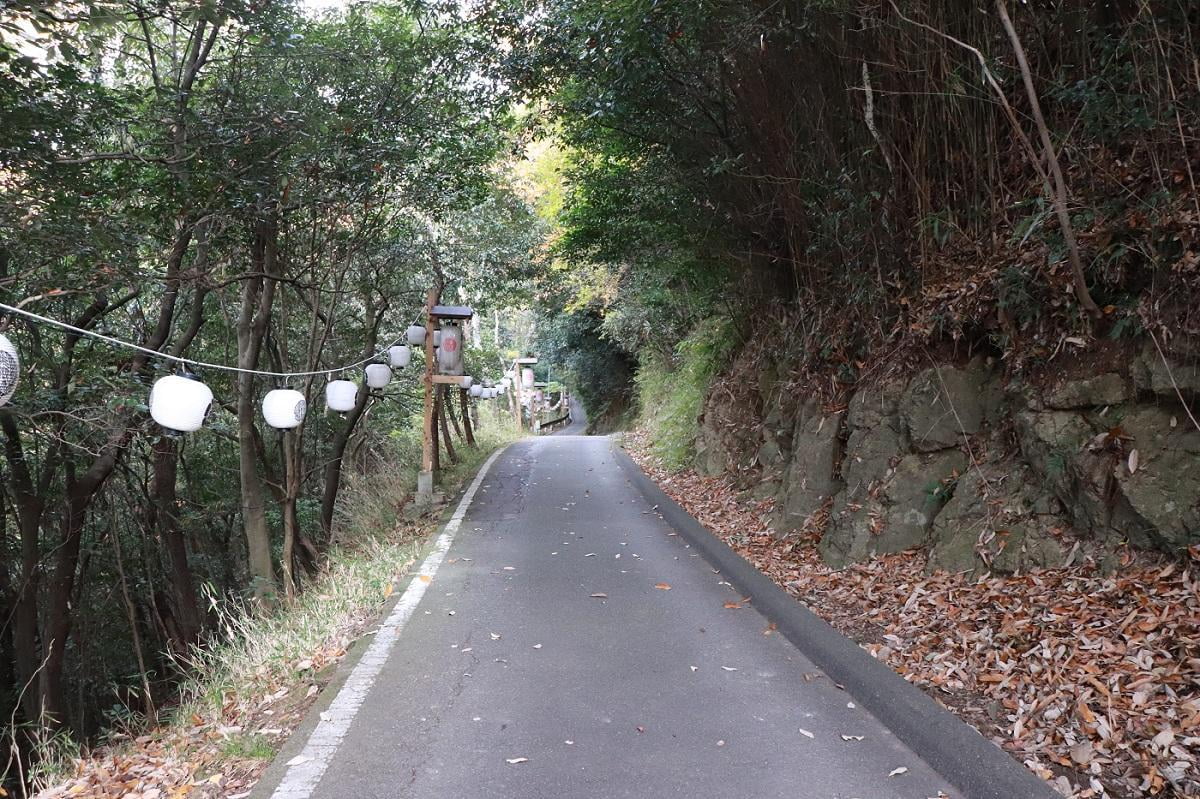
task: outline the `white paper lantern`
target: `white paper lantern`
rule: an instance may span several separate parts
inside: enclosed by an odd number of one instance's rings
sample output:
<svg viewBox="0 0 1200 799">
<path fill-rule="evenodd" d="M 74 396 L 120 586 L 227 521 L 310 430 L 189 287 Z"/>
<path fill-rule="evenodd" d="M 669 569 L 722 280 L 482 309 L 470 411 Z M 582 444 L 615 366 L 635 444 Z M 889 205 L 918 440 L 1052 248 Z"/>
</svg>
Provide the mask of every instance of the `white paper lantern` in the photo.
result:
<svg viewBox="0 0 1200 799">
<path fill-rule="evenodd" d="M 326 385 L 326 400 L 328 408 L 335 411 L 344 413 L 353 409 L 356 403 L 358 388 L 355 383 L 347 380 L 333 380 Z"/>
<path fill-rule="evenodd" d="M 169 375 L 157 380 L 152 387 L 149 402 L 151 417 L 170 434 L 179 434 L 193 432 L 200 429 L 212 403 L 213 397 L 212 390 L 193 376 Z"/>
<path fill-rule="evenodd" d="M 367 386 L 374 389 L 381 389 L 387 386 L 391 379 L 392 374 L 390 368 L 383 364 L 373 363 L 366 366 L 365 371 Z"/>
<path fill-rule="evenodd" d="M 495 399 L 498 395 L 498 389 L 494 387 L 488 389 L 488 399 Z"/>
<path fill-rule="evenodd" d="M 0 406 L 5 405 L 14 394 L 18 384 L 20 367 L 19 355 L 15 347 L 7 337 L 0 335 Z"/>
<path fill-rule="evenodd" d="M 460 380 L 460 384 L 462 388 L 470 389 L 474 382 L 474 378 L 471 376 L 463 376 Z"/>
<path fill-rule="evenodd" d="M 412 352 L 409 346 L 403 345 L 397 345 L 388 349 L 390 365 L 394 368 L 402 368 L 406 367 L 410 364 Z"/>
<path fill-rule="evenodd" d="M 413 346 L 419 347 L 424 345 L 426 331 L 425 327 L 418 325 L 413 325 L 408 328 L 406 334 L 408 343 Z"/>
<path fill-rule="evenodd" d="M 469 392 L 471 397 L 477 398 L 481 397 L 484 388 L 480 385 L 476 384 L 469 387 Z"/>
<path fill-rule="evenodd" d="M 535 382 L 534 370 L 530 368 L 523 368 L 521 376 L 523 389 L 532 389 Z"/>
<path fill-rule="evenodd" d="M 465 374 L 463 358 L 463 337 L 462 330 L 458 325 L 446 322 L 440 330 L 435 332 L 435 344 L 438 348 L 436 365 L 439 373 L 451 376 L 461 376 Z"/>
<path fill-rule="evenodd" d="M 265 421 L 272 427 L 278 429 L 291 429 L 297 427 L 303 422 L 306 412 L 306 401 L 303 393 L 292 389 L 277 389 L 268 392 L 263 399 L 262 410 Z"/>
</svg>

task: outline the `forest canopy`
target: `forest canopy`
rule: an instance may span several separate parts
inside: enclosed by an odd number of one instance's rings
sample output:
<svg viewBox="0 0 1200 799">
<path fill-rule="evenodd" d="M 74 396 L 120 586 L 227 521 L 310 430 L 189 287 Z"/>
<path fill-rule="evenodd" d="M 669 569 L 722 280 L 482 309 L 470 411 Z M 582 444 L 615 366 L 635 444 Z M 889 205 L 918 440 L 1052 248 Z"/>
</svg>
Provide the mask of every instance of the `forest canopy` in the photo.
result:
<svg viewBox="0 0 1200 799">
<path fill-rule="evenodd" d="M 50 723 L 86 736 L 113 721 L 104 716 L 152 705 L 125 692 L 169 690 L 177 658 L 211 633 L 213 604 L 250 597 L 262 607 L 303 589 L 336 539 L 338 497 L 348 459 L 357 472 L 400 457 L 422 400 L 414 371 L 401 372 L 385 393 L 358 392 L 354 408 L 343 416 L 322 413 L 325 381 L 392 344 L 418 317 L 430 286 L 486 315 L 520 303 L 538 221 L 498 166 L 512 148 L 510 96 L 491 72 L 495 52 L 487 31 L 453 3 L 361 4 L 319 15 L 287 2 L 81 2 L 6 4 L 0 18 L 0 302 L 144 349 L 125 349 L 14 314 L 1 315 L 0 330 L 17 346 L 21 367 L 19 393 L 0 412 L 3 449 L 0 533 L 4 713 L 22 724 Z M 216 398 L 203 434 L 167 437 L 146 412 L 150 385 L 177 365 L 144 350 L 248 371 L 199 371 Z M 258 407 L 264 392 L 285 386 L 304 393 L 310 411 L 304 425 L 284 437 L 265 426 Z M 496 371 L 498 352 L 514 342 L 490 319 L 471 328 L 475 368 Z M 287 380 L 252 372 L 311 373 Z"/>
</svg>

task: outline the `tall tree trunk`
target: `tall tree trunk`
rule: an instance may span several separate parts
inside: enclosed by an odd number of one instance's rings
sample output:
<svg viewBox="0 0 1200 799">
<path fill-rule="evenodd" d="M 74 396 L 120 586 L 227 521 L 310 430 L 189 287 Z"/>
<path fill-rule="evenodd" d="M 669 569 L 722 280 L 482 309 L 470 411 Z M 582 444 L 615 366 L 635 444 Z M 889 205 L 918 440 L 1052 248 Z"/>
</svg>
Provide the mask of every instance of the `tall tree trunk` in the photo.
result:
<svg viewBox="0 0 1200 799">
<path fill-rule="evenodd" d="M 467 389 L 459 389 L 460 406 L 466 438 L 467 445 L 473 448 L 476 447 L 476 443 L 472 426 L 472 422 L 470 414 L 469 393 Z"/>
<path fill-rule="evenodd" d="M 188 559 L 186 543 L 176 515 L 178 453 L 176 439 L 162 435 L 153 445 L 151 496 L 153 507 L 154 528 L 168 556 L 170 572 L 171 599 L 174 607 L 179 639 L 174 642 L 179 652 L 184 653 L 199 639 L 202 623 L 202 615 L 197 599 L 193 576 Z"/>
<path fill-rule="evenodd" d="M 448 458 L 452 464 L 458 464 L 458 459 L 451 438 L 447 421 L 449 409 L 447 386 L 440 384 L 435 408 L 435 412 L 438 418 L 441 434 Z"/>
<path fill-rule="evenodd" d="M 0 410 L 0 425 L 5 433 L 4 448 L 9 467 L 20 541 L 20 567 L 17 573 L 17 583 L 13 588 L 13 638 L 15 687 L 20 695 L 21 710 L 27 722 L 38 722 L 41 716 L 42 704 L 37 675 L 41 660 L 38 642 L 38 607 L 37 600 L 40 581 L 39 533 L 45 508 L 41 493 L 33 483 L 15 421 L 9 411 Z M 54 448 L 47 457 L 57 460 Z"/>
<path fill-rule="evenodd" d="M 321 515 L 322 526 L 328 538 L 332 533 L 332 525 L 337 495 L 340 488 L 340 477 L 344 458 L 355 428 L 365 412 L 369 398 L 367 390 L 359 390 L 354 408 L 348 412 L 346 422 L 334 437 L 331 447 L 329 458 L 326 462 L 322 500 Z"/>
<path fill-rule="evenodd" d="M 237 378 L 238 395 L 237 410 L 239 437 L 239 471 L 242 505 L 243 528 L 247 543 L 252 593 L 259 602 L 269 603 L 274 599 L 276 580 L 271 554 L 270 531 L 266 516 L 265 493 L 257 468 L 255 416 L 257 380 L 254 375 L 241 372 Z M 270 317 L 276 283 L 278 230 L 274 218 L 261 220 L 256 224 L 254 254 L 255 276 L 248 278 L 243 287 L 240 313 L 237 325 L 238 365 L 241 369 L 256 370 Z"/>
<path fill-rule="evenodd" d="M 49 605 L 45 627 L 45 655 L 41 678 L 44 707 L 47 719 L 52 725 L 60 725 L 66 720 L 66 706 L 62 683 L 67 639 L 72 630 L 73 615 L 71 608 L 84 527 L 92 500 L 111 474 L 132 435 L 132 431 L 121 431 L 107 444 L 82 477 L 76 477 L 74 468 L 69 465 L 66 471 L 67 501 L 60 525 L 60 536 L 53 579 L 50 583 Z"/>
<path fill-rule="evenodd" d="M 296 556 L 296 549 L 299 527 L 296 505 L 300 491 L 301 476 L 300 471 L 302 467 L 297 439 L 300 434 L 285 430 L 282 434 L 283 489 L 282 504 L 283 534 L 283 544 L 281 560 L 281 568 L 285 593 L 290 598 L 294 597 L 299 587 L 295 574 Z"/>
<path fill-rule="evenodd" d="M 321 523 L 327 540 L 332 540 L 332 526 L 337 497 L 340 487 L 340 477 L 346 450 L 356 427 L 366 410 L 369 399 L 369 393 L 364 385 L 358 392 L 355 406 L 347 415 L 347 421 L 334 437 L 324 473 L 324 486 L 321 509 Z M 380 308 L 375 310 L 375 317 L 368 326 L 368 334 L 363 357 L 370 357 L 375 351 L 377 345 L 378 329 L 383 317 L 384 309 Z"/>
<path fill-rule="evenodd" d="M 60 532 L 54 573 L 49 583 L 48 607 L 43 632 L 43 657 L 39 679 L 44 720 L 51 726 L 61 725 L 66 720 L 66 706 L 62 683 L 67 639 L 71 632 L 73 622 L 72 605 L 84 529 L 90 504 L 111 475 L 136 430 L 127 415 L 119 414 L 115 421 L 115 429 L 82 476 L 78 477 L 72 461 L 64 458 L 64 470 L 66 500 L 59 526 Z M 73 349 L 81 334 L 70 332 L 64 339 L 62 359 L 55 370 L 55 390 L 61 397 L 65 397 L 73 369 Z M 145 342 L 148 349 L 157 349 L 163 345 L 170 329 L 169 318 L 174 314 L 174 301 L 163 301 L 154 333 Z M 103 297 L 98 297 L 76 321 L 76 327 L 89 328 L 107 312 L 119 307 L 121 303 L 111 304 Z M 177 275 L 182 254 L 178 241 L 190 238 L 190 233 L 180 228 L 168 262 L 168 275 Z M 139 353 L 130 360 L 130 374 L 139 373 L 147 362 L 147 355 Z M 44 472 L 38 484 L 38 496 L 46 497 L 53 472 Z"/>
</svg>

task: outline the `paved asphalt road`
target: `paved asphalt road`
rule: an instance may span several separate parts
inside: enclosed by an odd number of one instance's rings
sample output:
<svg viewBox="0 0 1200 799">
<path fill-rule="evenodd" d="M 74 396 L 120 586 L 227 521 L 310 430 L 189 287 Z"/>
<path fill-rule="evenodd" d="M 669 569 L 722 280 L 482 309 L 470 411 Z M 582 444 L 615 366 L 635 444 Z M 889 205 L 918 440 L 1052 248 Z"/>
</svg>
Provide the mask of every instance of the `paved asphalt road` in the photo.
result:
<svg viewBox="0 0 1200 799">
<path fill-rule="evenodd" d="M 554 435 L 582 435 L 586 434 L 588 421 L 585 411 L 583 407 L 578 400 L 573 397 L 570 400 L 571 422 L 563 429 L 554 433 Z"/>
<path fill-rule="evenodd" d="M 923 799 L 951 789 L 940 777 L 826 678 L 752 609 L 724 607 L 740 597 L 645 502 L 623 475 L 607 438 L 567 435 L 520 441 L 499 458 L 483 481 L 453 543 L 313 793 L 318 799 L 483 798 L 730 797 L 808 799 Z"/>
</svg>

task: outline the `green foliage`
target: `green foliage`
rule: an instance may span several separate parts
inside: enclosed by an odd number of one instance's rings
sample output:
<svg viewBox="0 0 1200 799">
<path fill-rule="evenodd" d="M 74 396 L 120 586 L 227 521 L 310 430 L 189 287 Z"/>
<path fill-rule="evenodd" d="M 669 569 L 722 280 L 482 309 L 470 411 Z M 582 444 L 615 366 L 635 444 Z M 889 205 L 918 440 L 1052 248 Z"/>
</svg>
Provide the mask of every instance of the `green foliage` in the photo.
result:
<svg viewBox="0 0 1200 799">
<path fill-rule="evenodd" d="M 629 406 L 629 395 L 635 360 L 616 343 L 606 338 L 602 330 L 603 318 L 593 309 L 580 309 L 573 312 L 546 315 L 540 319 L 538 329 L 538 348 L 542 358 L 553 363 L 582 401 L 594 429 L 617 425 Z"/>
<path fill-rule="evenodd" d="M 52 12 L 40 3 L 6 3 L 0 22 L 0 293 L 6 301 L 101 333 L 200 360 L 233 365 L 239 357 L 239 310 L 256 310 L 264 320 L 259 370 L 310 372 L 357 361 L 386 344 L 415 318 L 431 283 L 443 279 L 445 297 L 485 312 L 527 301 L 534 253 L 545 232 L 534 210 L 498 166 L 514 146 L 508 87 L 489 78 L 498 54 L 484 27 L 454 3 L 357 3 L 315 18 L 290 1 L 260 4 L 83 0 Z M 400 373 L 354 420 L 322 412 L 325 376 L 290 381 L 308 400 L 306 423 L 287 438 L 263 426 L 258 401 L 278 381 L 260 378 L 240 384 L 225 371 L 200 374 L 217 398 L 204 430 L 175 442 L 160 463 L 146 405 L 150 384 L 175 366 L 16 319 L 2 319 L 0 327 L 19 347 L 25 372 L 17 396 L 3 409 L 2 528 L 15 533 L 0 541 L 0 566 L 13 586 L 31 586 L 21 621 L 3 628 L 14 663 L 2 692 L 4 717 L 36 725 L 45 706 L 83 742 L 140 709 L 144 667 L 154 693 L 170 693 L 179 671 L 168 655 L 211 637 L 195 586 L 207 586 L 217 605 L 238 605 L 250 584 L 242 490 L 261 481 L 272 566 L 281 571 L 285 522 L 294 518 L 306 561 L 291 563 L 302 590 L 334 544 L 326 518 L 344 471 L 353 482 L 416 460 L 411 449 L 421 398 L 416 367 Z M 479 377 L 498 377 L 500 340 L 467 358 Z M 389 528 L 397 509 L 379 506 L 375 524 Z M 258 444 L 241 470 L 239 440 Z M 65 512 L 69 496 L 83 496 L 75 513 Z M 12 631 L 24 623 L 36 631 L 24 638 Z M 28 489 L 12 477 L 27 467 Z"/>
<path fill-rule="evenodd" d="M 678 346 L 673 359 L 654 353 L 642 359 L 635 378 L 639 405 L 638 423 L 649 435 L 652 453 L 671 469 L 680 469 L 690 466 L 695 456 L 695 440 L 698 430 L 697 419 L 702 410 L 713 380 L 727 364 L 738 343 L 732 324 L 725 320 L 712 319 L 696 327 Z"/>
<path fill-rule="evenodd" d="M 770 4 L 715 0 L 699 4 L 673 0 L 492 0 L 487 20 L 513 46 L 504 63 L 507 76 L 540 112 L 538 131 L 566 156 L 559 171 L 565 184 L 543 299 L 554 307 L 600 317 L 602 338 L 632 353 L 654 349 L 669 362 L 680 335 L 715 312 L 739 318 L 777 307 L 804 318 L 797 370 L 821 382 L 852 383 L 862 364 L 906 344 L 916 349 L 968 337 L 999 341 L 1016 364 L 1067 336 L 1087 336 L 1085 317 L 1069 289 L 1068 244 L 1043 186 L 1044 156 L 1017 145 L 1019 135 L 1041 149 L 1012 42 L 994 11 L 945 0 L 921 0 L 900 5 L 801 0 Z M 1183 137 L 1200 122 L 1186 79 L 1200 29 L 1193 2 L 1157 0 L 1143 4 L 1016 5 L 1011 13 L 1070 196 L 1070 218 L 1082 250 L 1083 279 L 1099 305 L 1123 309 L 1109 320 L 1132 333 L 1132 310 L 1165 295 L 1195 292 L 1197 238 L 1190 231 L 1194 165 Z"/>
</svg>

